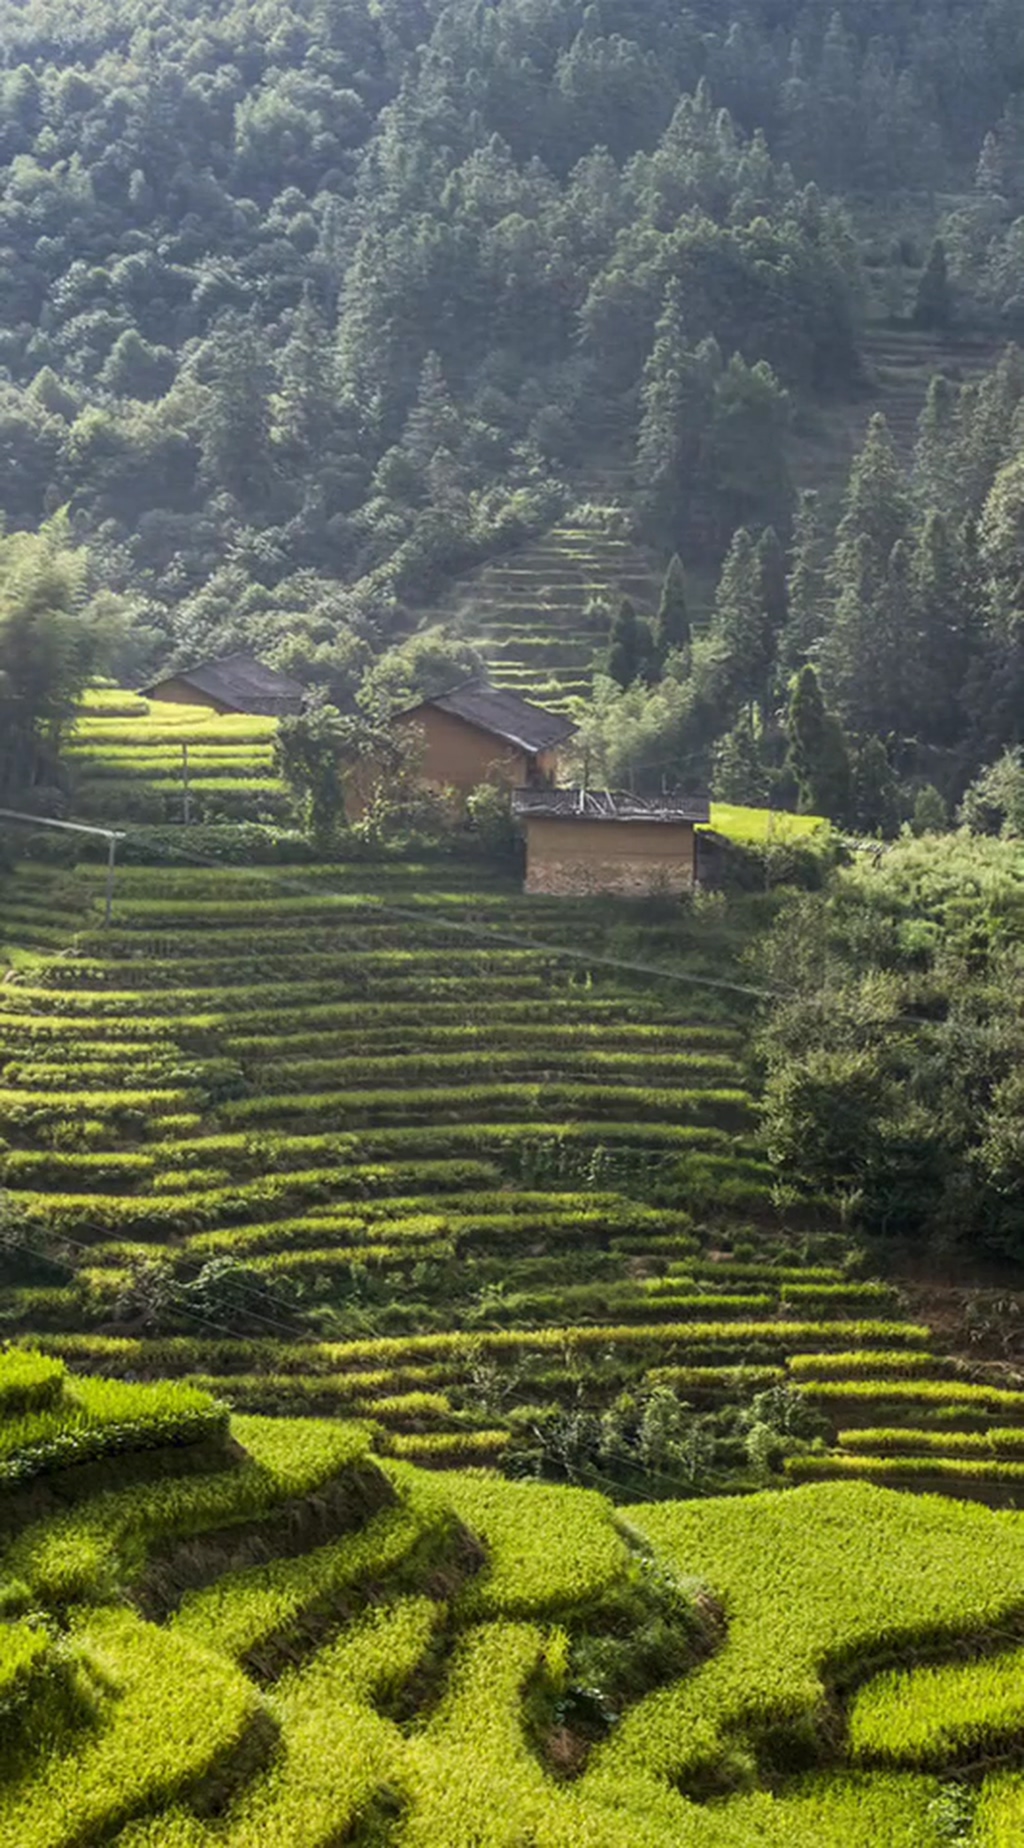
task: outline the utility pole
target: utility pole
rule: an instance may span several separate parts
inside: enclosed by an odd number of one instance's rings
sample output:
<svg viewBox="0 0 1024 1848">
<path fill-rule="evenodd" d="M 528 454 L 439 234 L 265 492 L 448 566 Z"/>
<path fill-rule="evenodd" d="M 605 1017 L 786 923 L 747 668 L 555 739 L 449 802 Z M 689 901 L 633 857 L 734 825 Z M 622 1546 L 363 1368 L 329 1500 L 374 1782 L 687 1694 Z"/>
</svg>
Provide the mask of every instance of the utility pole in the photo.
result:
<svg viewBox="0 0 1024 1848">
<path fill-rule="evenodd" d="M 9 821 L 37 828 L 49 828 L 77 833 L 105 839 L 108 844 L 108 852 L 104 923 L 107 928 L 111 924 L 117 842 L 126 838 L 125 832 L 96 826 L 77 824 L 0 807 L 0 821 Z"/>
<path fill-rule="evenodd" d="M 188 749 L 187 743 L 182 743 L 182 773 L 184 804 L 184 823 L 187 827 L 191 822 L 191 808 Z"/>
</svg>

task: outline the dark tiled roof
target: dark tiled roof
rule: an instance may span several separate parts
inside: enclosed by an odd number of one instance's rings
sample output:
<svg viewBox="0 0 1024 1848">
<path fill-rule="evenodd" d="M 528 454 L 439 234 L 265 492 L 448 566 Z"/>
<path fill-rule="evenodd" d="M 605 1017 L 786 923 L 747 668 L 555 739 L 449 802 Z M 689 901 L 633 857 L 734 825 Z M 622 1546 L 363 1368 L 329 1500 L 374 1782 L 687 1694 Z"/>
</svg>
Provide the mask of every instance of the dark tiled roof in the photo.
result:
<svg viewBox="0 0 1024 1848">
<path fill-rule="evenodd" d="M 646 798 L 625 792 L 557 788 L 516 790 L 513 795 L 513 810 L 517 817 L 571 820 L 707 824 L 710 819 L 710 803 L 707 797 L 666 796 Z"/>
<path fill-rule="evenodd" d="M 431 706 L 451 714 L 476 727 L 532 753 L 543 751 L 567 740 L 575 732 L 575 726 L 568 719 L 526 701 L 511 691 L 493 687 L 482 680 L 473 680 L 457 687 L 447 694 L 420 703 L 413 711 Z"/>
<path fill-rule="evenodd" d="M 239 712 L 268 716 L 281 716 L 300 711 L 305 691 L 300 683 L 267 667 L 253 656 L 239 651 L 218 660 L 203 662 L 169 676 L 142 691 L 145 696 L 158 695 L 160 688 L 171 680 L 182 682 L 208 697 L 233 707 Z"/>
</svg>

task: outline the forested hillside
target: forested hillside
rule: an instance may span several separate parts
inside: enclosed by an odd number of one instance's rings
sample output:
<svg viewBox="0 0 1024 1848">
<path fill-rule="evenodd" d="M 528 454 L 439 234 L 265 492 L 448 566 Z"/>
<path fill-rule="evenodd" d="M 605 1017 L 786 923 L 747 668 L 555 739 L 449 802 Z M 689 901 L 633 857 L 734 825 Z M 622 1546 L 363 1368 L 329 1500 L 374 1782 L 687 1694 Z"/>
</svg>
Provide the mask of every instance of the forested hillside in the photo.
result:
<svg viewBox="0 0 1024 1848">
<path fill-rule="evenodd" d="M 810 652 L 856 756 L 881 739 L 905 809 L 926 781 L 951 801 L 992 751 L 1017 740 L 986 690 L 989 642 L 1008 643 L 1004 589 L 1018 581 L 1012 488 L 989 506 L 1000 469 L 1015 456 L 1019 364 L 956 412 L 954 382 L 930 399 L 924 458 L 889 515 L 876 532 L 856 483 L 834 555 L 832 497 L 813 515 L 796 490 L 818 484 L 820 453 L 886 382 L 864 334 L 881 321 L 941 334 L 935 362 L 954 372 L 963 335 L 999 348 L 1024 322 L 1018 276 L 1024 197 L 1024 23 L 1011 1 L 886 5 L 676 4 L 663 0 L 309 0 L 300 6 L 63 4 L 0 7 L 0 366 L 0 501 L 9 527 L 36 529 L 63 507 L 114 640 L 112 666 L 125 675 L 244 643 L 352 705 L 378 657 L 457 574 L 557 522 L 611 459 L 627 485 L 625 512 L 663 563 L 678 551 L 697 586 L 695 617 L 734 657 L 760 624 L 748 683 L 638 647 L 614 658 L 634 701 L 662 677 L 672 715 L 656 723 L 658 772 L 718 777 L 723 794 L 798 793 L 784 775 L 786 678 Z M 947 688 L 915 657 L 965 604 L 963 577 L 972 574 L 967 616 L 987 646 L 953 633 Z M 763 610 L 742 550 L 767 529 L 791 573 L 787 613 L 779 562 Z M 912 580 L 920 604 L 879 653 L 863 639 Z M 856 792 L 832 800 L 836 818 L 871 823 L 872 802 Z M 984 452 L 961 466 L 947 430 L 954 416 Z M 586 636 L 615 613 L 598 611 L 565 678 L 587 684 Z M 712 612 L 714 576 L 738 546 L 739 559 Z M 960 536 L 964 519 L 982 523 L 981 560 Z M 974 706 L 951 713 L 968 661 Z M 893 659 L 917 698 L 909 714 Z"/>
</svg>

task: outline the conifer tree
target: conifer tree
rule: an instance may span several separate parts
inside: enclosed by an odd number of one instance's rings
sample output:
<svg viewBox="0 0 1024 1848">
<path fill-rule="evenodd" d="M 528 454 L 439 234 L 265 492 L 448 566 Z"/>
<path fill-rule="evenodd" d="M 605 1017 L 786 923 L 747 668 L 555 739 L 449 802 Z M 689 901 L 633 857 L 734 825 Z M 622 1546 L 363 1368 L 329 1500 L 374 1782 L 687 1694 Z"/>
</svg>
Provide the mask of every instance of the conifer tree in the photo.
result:
<svg viewBox="0 0 1024 1848">
<path fill-rule="evenodd" d="M 425 470 L 438 450 L 457 452 L 462 436 L 461 420 L 451 395 L 439 357 L 435 351 L 427 355 L 422 368 L 416 399 L 407 419 L 402 440 L 402 448 L 419 470 Z"/>
<path fill-rule="evenodd" d="M 629 597 L 623 598 L 610 628 L 607 661 L 607 673 L 624 690 L 638 678 L 642 664 L 643 637 L 635 608 Z"/>
<path fill-rule="evenodd" d="M 827 537 L 821 513 L 819 494 L 813 490 L 803 490 L 800 495 L 794 522 L 790 569 L 787 584 L 787 621 L 778 646 L 778 664 L 783 688 L 803 665 L 826 627 L 829 601 L 826 567 Z"/>
<path fill-rule="evenodd" d="M 767 803 L 770 779 L 762 757 L 760 742 L 749 712 L 743 711 L 732 728 L 721 740 L 714 751 L 713 792 L 718 801 L 746 806 L 760 807 Z"/>
<path fill-rule="evenodd" d="M 268 497 L 274 472 L 270 447 L 270 393 L 272 377 L 269 355 L 264 335 L 253 319 L 232 314 L 222 318 L 208 343 L 210 390 L 201 425 L 202 475 L 210 490 L 230 493 L 250 512 L 261 509 Z"/>
<path fill-rule="evenodd" d="M 711 636 L 721 649 L 725 662 L 726 681 L 734 704 L 750 705 L 761 698 L 770 657 L 766 645 L 766 630 L 759 559 L 750 532 L 741 527 L 735 534 L 722 568 L 712 616 Z"/>
<path fill-rule="evenodd" d="M 858 560 L 859 553 L 870 571 L 873 592 L 882 587 L 895 544 L 907 538 L 912 520 L 912 502 L 886 419 L 879 413 L 872 417 L 863 447 L 852 462 L 830 573 L 833 591 L 840 594 L 854 572 L 864 567 Z"/>
<path fill-rule="evenodd" d="M 952 298 L 949 280 L 946 248 L 942 238 L 936 238 L 932 246 L 928 261 L 919 281 L 912 318 L 916 326 L 923 329 L 941 331 L 949 328 L 952 320 Z"/>
<path fill-rule="evenodd" d="M 913 556 L 911 594 L 915 628 L 907 684 L 911 729 L 923 741 L 946 749 L 954 746 L 962 736 L 964 691 L 971 664 L 973 620 L 961 541 L 942 514 L 933 509 L 925 517 Z"/>
<path fill-rule="evenodd" d="M 687 649 L 692 639 L 688 608 L 685 572 L 679 555 L 674 553 L 666 571 L 655 623 L 654 637 L 659 656 L 663 662 L 669 651 Z"/>
<path fill-rule="evenodd" d="M 961 424 L 959 416 L 960 394 L 957 387 L 941 373 L 931 378 L 924 408 L 919 419 L 914 461 L 915 484 L 926 504 L 950 512 L 956 504 L 958 496 L 958 455 Z"/>
<path fill-rule="evenodd" d="M 787 718 L 788 751 L 787 766 L 797 784 L 802 812 L 822 815 L 842 825 L 849 819 L 851 796 L 851 766 L 844 736 L 838 720 L 827 711 L 815 669 L 807 664 L 792 681 Z"/>
<path fill-rule="evenodd" d="M 764 649 L 766 670 L 770 670 L 774 662 L 781 637 L 785 631 L 788 619 L 788 586 L 785 554 L 775 529 L 769 525 L 762 533 L 756 548 L 756 558 L 764 626 Z"/>
<path fill-rule="evenodd" d="M 715 354 L 707 345 L 695 353 L 688 342 L 677 288 L 669 288 L 657 326 L 654 345 L 645 368 L 641 397 L 642 411 L 637 450 L 637 472 L 648 517 L 658 530 L 678 533 L 685 528 L 690 493 L 698 479 L 701 453 L 713 420 Z"/>
<path fill-rule="evenodd" d="M 291 334 L 281 354 L 278 366 L 281 383 L 281 425 L 287 443 L 295 452 L 295 459 L 315 469 L 322 464 L 337 412 L 337 387 L 335 354 L 325 321 L 307 284 L 293 321 Z"/>
<path fill-rule="evenodd" d="M 855 826 L 865 832 L 890 837 L 898 830 L 898 784 L 883 743 L 876 735 L 865 741 L 856 752 L 853 765 L 852 818 Z"/>
</svg>

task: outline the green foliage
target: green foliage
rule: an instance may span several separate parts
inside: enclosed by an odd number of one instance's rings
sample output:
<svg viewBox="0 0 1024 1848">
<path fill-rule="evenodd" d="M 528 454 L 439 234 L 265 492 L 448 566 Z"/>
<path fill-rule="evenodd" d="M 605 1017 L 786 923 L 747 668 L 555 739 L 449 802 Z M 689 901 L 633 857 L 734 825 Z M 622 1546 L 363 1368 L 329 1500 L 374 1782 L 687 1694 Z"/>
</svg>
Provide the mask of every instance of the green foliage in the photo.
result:
<svg viewBox="0 0 1024 1848">
<path fill-rule="evenodd" d="M 912 317 L 918 327 L 934 330 L 947 330 L 953 315 L 946 248 L 941 238 L 937 238 L 933 243 L 926 266 L 919 281 Z"/>
<path fill-rule="evenodd" d="M 838 874 L 826 895 L 787 904 L 762 963 L 780 992 L 766 1022 L 762 1048 L 767 1074 L 764 1109 L 766 1143 L 779 1167 L 850 1194 L 852 1207 L 876 1230 L 954 1239 L 980 1238 L 998 1248 L 1016 1250 L 1019 1233 L 1015 1201 L 1019 1160 L 1018 1013 L 1015 996 L 1019 956 L 1017 874 L 1013 846 L 959 835 L 902 840 L 877 863 Z M 975 881 L 977 900 L 964 904 L 964 879 Z"/>
<path fill-rule="evenodd" d="M 852 797 L 850 764 L 842 729 L 837 719 L 826 709 L 815 670 L 808 664 L 792 682 L 786 725 L 789 744 L 789 765 L 798 788 L 802 810 L 842 823 L 849 814 Z"/>
<path fill-rule="evenodd" d="M 655 622 L 654 639 L 659 659 L 663 662 L 671 651 L 688 649 L 691 639 L 691 629 L 685 571 L 678 554 L 674 554 L 667 567 Z"/>
</svg>

